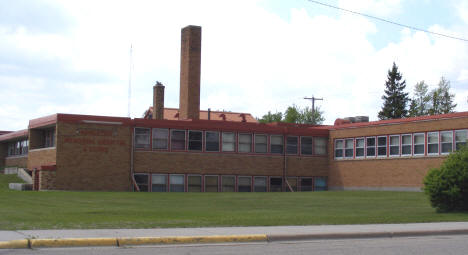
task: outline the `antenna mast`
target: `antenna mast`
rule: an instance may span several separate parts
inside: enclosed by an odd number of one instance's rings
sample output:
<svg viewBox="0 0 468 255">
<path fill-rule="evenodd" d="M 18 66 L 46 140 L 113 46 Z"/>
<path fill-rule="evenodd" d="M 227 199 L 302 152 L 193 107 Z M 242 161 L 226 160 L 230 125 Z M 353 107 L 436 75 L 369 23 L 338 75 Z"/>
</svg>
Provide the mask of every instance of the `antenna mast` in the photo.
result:
<svg viewBox="0 0 468 255">
<path fill-rule="evenodd" d="M 131 87 L 132 75 L 133 61 L 132 56 L 133 50 L 132 43 L 130 49 L 129 67 L 129 76 L 128 93 L 128 115 L 126 115 L 130 118 L 131 100 Z"/>
</svg>

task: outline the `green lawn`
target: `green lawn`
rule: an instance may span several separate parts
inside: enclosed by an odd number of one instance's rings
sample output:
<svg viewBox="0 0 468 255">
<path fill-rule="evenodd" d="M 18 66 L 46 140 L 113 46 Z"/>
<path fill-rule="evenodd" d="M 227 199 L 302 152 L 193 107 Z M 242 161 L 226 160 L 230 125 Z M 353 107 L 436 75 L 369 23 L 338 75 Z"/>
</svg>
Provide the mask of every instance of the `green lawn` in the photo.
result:
<svg viewBox="0 0 468 255">
<path fill-rule="evenodd" d="M 7 189 L 8 182 L 18 182 L 16 177 L 0 175 L 0 229 L 6 230 L 25 229 L 109 228 L 142 228 L 175 227 L 229 226 L 307 225 L 316 224 L 353 224 L 427 222 L 450 221 L 468 221 L 468 213 L 437 213 L 430 206 L 424 194 L 412 192 L 325 192 L 269 193 L 149 193 L 115 192 L 72 192 L 50 191 L 46 192 L 24 191 L 11 191 Z"/>
</svg>

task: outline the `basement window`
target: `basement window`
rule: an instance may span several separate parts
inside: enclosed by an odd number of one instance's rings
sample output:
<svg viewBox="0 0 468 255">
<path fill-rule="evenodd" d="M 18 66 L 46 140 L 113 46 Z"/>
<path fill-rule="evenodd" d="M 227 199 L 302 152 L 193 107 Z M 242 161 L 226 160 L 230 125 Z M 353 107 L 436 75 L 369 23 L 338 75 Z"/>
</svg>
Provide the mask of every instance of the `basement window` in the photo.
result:
<svg viewBox="0 0 468 255">
<path fill-rule="evenodd" d="M 152 174 L 151 183 L 152 181 L 151 191 L 154 192 L 167 192 L 167 175 L 163 174 Z"/>
<path fill-rule="evenodd" d="M 231 132 L 222 132 L 222 151 L 225 152 L 234 152 L 235 150 L 235 133 Z"/>
<path fill-rule="evenodd" d="M 381 157 L 386 157 L 387 155 L 387 137 L 385 136 L 381 136 L 377 138 L 378 143 L 378 147 L 377 152 L 378 150 L 378 156 Z"/>
<path fill-rule="evenodd" d="M 186 138 L 186 134 L 185 130 L 171 130 L 171 150 L 185 150 Z"/>
<path fill-rule="evenodd" d="M 219 152 L 219 132 L 211 131 L 206 131 L 205 134 L 205 150 L 211 152 Z"/>
<path fill-rule="evenodd" d="M 390 156 L 399 156 L 400 154 L 400 136 L 398 135 L 394 135 L 390 136 L 390 145 L 389 143 L 390 149 Z"/>
<path fill-rule="evenodd" d="M 259 134 L 255 134 L 255 152 L 258 153 L 267 153 L 267 135 Z"/>
<path fill-rule="evenodd" d="M 149 179 L 148 174 L 134 174 L 134 177 L 136 184 L 141 192 L 147 192 L 148 190 L 148 185 Z"/>
<path fill-rule="evenodd" d="M 250 134 L 239 134 L 239 143 L 238 148 L 239 152 L 248 153 L 250 153 L 252 150 L 252 135 Z"/>
<path fill-rule="evenodd" d="M 401 151 L 402 156 L 410 156 L 412 153 L 412 136 L 411 134 L 401 135 L 401 147 L 402 153 Z"/>
<path fill-rule="evenodd" d="M 254 177 L 254 192 L 266 192 L 267 190 L 267 177 Z"/>
<path fill-rule="evenodd" d="M 300 185 L 301 189 L 299 189 L 303 192 L 312 191 L 313 189 L 313 179 L 311 178 L 300 178 Z"/>
<path fill-rule="evenodd" d="M 171 174 L 170 177 L 170 191 L 173 192 L 184 192 L 185 190 L 185 180 L 184 175 L 175 174 Z"/>
<path fill-rule="evenodd" d="M 202 187 L 201 183 L 202 179 L 200 175 L 189 175 L 188 178 L 188 192 L 200 192 L 202 191 L 201 188 Z"/>
<path fill-rule="evenodd" d="M 135 128 L 135 148 L 140 148 L 149 149 L 150 147 L 150 129 L 148 128 Z"/>
<path fill-rule="evenodd" d="M 287 154 L 294 155 L 296 155 L 298 152 L 298 137 L 290 136 L 288 136 L 287 139 Z"/>
<path fill-rule="evenodd" d="M 425 153 L 425 135 L 424 133 L 420 133 L 418 134 L 414 134 L 413 137 L 413 149 L 414 155 L 424 155 Z"/>
<path fill-rule="evenodd" d="M 376 153 L 376 141 L 375 137 L 367 137 L 366 140 L 366 157 L 375 157 Z"/>
<path fill-rule="evenodd" d="M 312 155 L 312 137 L 301 137 L 301 155 Z"/>
<path fill-rule="evenodd" d="M 189 133 L 189 138 L 188 149 L 192 151 L 202 151 L 202 142 L 203 132 L 201 131 L 194 131 L 190 130 Z"/>
<path fill-rule="evenodd" d="M 287 183 L 290 185 L 288 186 L 286 186 L 286 192 L 290 192 L 291 191 L 289 187 L 290 186 L 292 190 L 295 192 L 297 191 L 297 187 L 298 179 L 295 177 L 288 177 L 287 179 Z"/>
<path fill-rule="evenodd" d="M 314 140 L 314 154 L 317 155 L 327 155 L 327 145 L 328 139 L 325 137 L 315 137 Z"/>
<path fill-rule="evenodd" d="M 270 144 L 270 149 L 271 153 L 280 154 L 284 153 L 283 152 L 283 136 L 279 135 L 272 135 L 270 138 L 271 146 Z"/>
<path fill-rule="evenodd" d="M 327 189 L 327 181 L 326 177 L 315 177 L 314 180 L 314 191 L 326 191 Z"/>
<path fill-rule="evenodd" d="M 427 146 L 428 154 L 435 155 L 439 154 L 439 133 L 437 132 L 431 132 L 427 134 L 428 138 L 427 139 Z"/>
<path fill-rule="evenodd" d="M 465 146 L 466 146 L 468 140 L 467 139 L 467 130 L 456 130 L 455 133 L 455 149 L 458 150 Z"/>
<path fill-rule="evenodd" d="M 218 176 L 216 175 L 205 175 L 205 192 L 218 192 Z"/>
<path fill-rule="evenodd" d="M 282 178 L 280 177 L 270 177 L 270 191 L 273 192 L 281 192 L 282 190 Z"/>
<path fill-rule="evenodd" d="M 168 137 L 169 131 L 168 129 L 160 128 L 153 128 L 152 132 L 152 145 L 153 149 L 158 149 L 167 150 L 168 148 Z"/>
<path fill-rule="evenodd" d="M 364 156 L 365 139 L 363 138 L 356 138 L 356 150 L 355 155 L 356 153 L 356 158 L 363 158 Z"/>
<path fill-rule="evenodd" d="M 442 131 L 444 132 L 440 132 L 441 138 L 441 153 L 446 154 L 452 152 L 453 148 L 453 131 Z"/>
<path fill-rule="evenodd" d="M 251 177 L 241 176 L 243 177 L 238 177 L 238 192 L 251 192 L 251 189 L 252 181 Z"/>
<path fill-rule="evenodd" d="M 222 176 L 222 191 L 225 192 L 235 192 L 235 176 Z"/>
</svg>

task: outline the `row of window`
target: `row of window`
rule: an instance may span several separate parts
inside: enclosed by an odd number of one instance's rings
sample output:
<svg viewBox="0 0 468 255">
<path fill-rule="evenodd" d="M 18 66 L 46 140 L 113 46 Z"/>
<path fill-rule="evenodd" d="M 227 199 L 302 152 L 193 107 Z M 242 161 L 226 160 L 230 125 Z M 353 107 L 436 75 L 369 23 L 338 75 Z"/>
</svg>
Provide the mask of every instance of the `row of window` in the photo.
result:
<svg viewBox="0 0 468 255">
<path fill-rule="evenodd" d="M 264 153 L 283 154 L 284 144 L 286 141 L 286 153 L 290 155 L 327 155 L 327 137 L 293 136 L 287 136 L 285 141 L 282 135 L 275 135 L 228 132 L 188 130 L 182 130 L 162 128 L 135 128 L 135 148 L 142 149 L 168 150 L 175 151 L 188 151 L 221 152 L 256 153 Z"/>
<path fill-rule="evenodd" d="M 436 155 L 447 154 L 466 145 L 468 136 L 467 130 L 450 130 L 446 131 L 440 131 L 420 133 L 406 134 L 386 135 L 374 137 L 362 137 L 356 138 L 336 139 L 334 151 L 335 159 L 371 158 L 380 157 L 392 157 L 415 156 Z"/>
<path fill-rule="evenodd" d="M 201 175 L 179 174 L 154 174 L 138 173 L 133 175 L 140 191 L 151 192 L 269 192 L 279 192 L 283 190 L 290 191 L 286 183 L 283 184 L 283 177 L 249 176 L 219 175 Z M 288 177 L 287 182 L 293 191 L 322 191 L 327 189 L 326 177 Z"/>
<path fill-rule="evenodd" d="M 8 143 L 8 156 L 15 156 L 26 155 L 28 154 L 28 150 L 29 142 L 28 140 L 19 140 L 21 141 L 17 141 Z"/>
</svg>

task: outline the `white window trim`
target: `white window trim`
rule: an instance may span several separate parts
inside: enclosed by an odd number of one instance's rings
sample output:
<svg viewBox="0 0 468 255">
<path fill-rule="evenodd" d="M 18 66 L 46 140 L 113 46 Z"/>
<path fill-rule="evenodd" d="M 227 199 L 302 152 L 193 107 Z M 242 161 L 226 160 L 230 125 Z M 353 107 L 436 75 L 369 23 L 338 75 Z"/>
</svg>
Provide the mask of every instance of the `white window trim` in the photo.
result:
<svg viewBox="0 0 468 255">
<path fill-rule="evenodd" d="M 439 149 L 440 155 L 447 155 L 454 151 L 454 134 L 455 136 L 454 130 L 446 130 L 444 131 L 440 131 L 439 140 Z M 442 146 L 443 144 L 447 144 L 447 142 L 442 142 L 442 134 L 444 133 L 451 133 L 451 140 L 452 148 L 451 152 L 442 152 Z"/>
<path fill-rule="evenodd" d="M 238 133 L 237 138 L 237 150 L 235 150 L 239 153 L 252 153 L 253 147 L 254 139 L 252 135 L 252 133 Z M 250 146 L 250 152 L 244 152 L 239 150 L 241 144 L 240 141 L 240 136 L 242 135 L 250 135 L 251 139 Z M 248 144 L 246 143 L 241 143 L 244 144 Z"/>
<path fill-rule="evenodd" d="M 376 158 L 378 153 L 377 152 L 377 137 L 375 136 L 368 136 L 370 137 L 365 137 L 365 158 L 375 159 Z M 367 153 L 368 146 L 367 145 L 367 139 L 370 138 L 374 138 L 374 147 L 373 145 L 374 151 L 374 155 L 368 156 Z"/>
<path fill-rule="evenodd" d="M 335 139 L 334 144 L 334 149 L 333 154 L 334 152 L 334 158 L 337 159 L 344 159 L 345 157 L 344 149 L 345 147 L 345 139 L 341 139 L 342 138 L 338 139 Z M 336 156 L 337 144 L 338 141 L 342 141 L 343 145 L 343 147 L 342 148 L 338 148 L 342 151 L 342 155 L 343 156 L 339 157 Z"/>
<path fill-rule="evenodd" d="M 457 147 L 456 135 L 457 131 L 459 132 L 463 132 L 464 130 L 465 134 L 465 135 L 468 139 L 468 129 L 457 129 L 459 130 L 454 130 L 453 136 L 454 144 L 453 151 L 456 151 Z"/>
<path fill-rule="evenodd" d="M 168 128 L 152 128 L 151 131 L 151 149 L 156 150 L 165 150 L 163 151 L 169 150 L 170 131 L 170 129 Z M 166 148 L 164 149 L 158 148 L 154 148 L 154 139 L 155 141 L 154 134 L 154 130 L 158 130 L 157 129 L 163 130 L 167 130 L 166 144 Z"/>
<path fill-rule="evenodd" d="M 166 178 L 166 182 L 165 184 L 166 188 L 165 192 L 169 192 L 169 188 L 168 181 L 169 183 L 169 178 L 168 174 L 162 174 L 154 173 L 149 174 L 151 175 L 151 179 L 150 183 L 151 187 L 151 192 L 153 192 L 152 187 L 153 183 L 152 179 L 153 181 L 153 177 L 154 175 L 159 176 L 165 176 Z"/>
<path fill-rule="evenodd" d="M 387 135 L 383 135 L 385 136 L 377 136 L 376 143 L 376 154 L 378 158 L 384 158 L 388 157 L 389 153 L 388 149 L 389 143 L 388 139 L 389 140 Z M 379 146 L 378 139 L 382 137 L 384 137 L 386 141 L 385 147 L 386 153 L 386 155 L 377 155 L 379 154 L 378 151 L 379 147 L 380 148 L 385 146 Z"/>
<path fill-rule="evenodd" d="M 407 133 L 407 134 L 401 134 L 400 137 L 400 153 L 401 157 L 412 157 L 413 155 L 413 135 L 411 133 Z M 410 154 L 403 154 L 403 136 L 407 136 L 408 135 L 410 136 L 410 144 L 404 144 L 407 146 L 409 145 L 410 147 Z"/>
<path fill-rule="evenodd" d="M 366 154 L 366 141 L 365 137 L 358 137 L 356 138 L 355 139 L 355 150 L 354 148 L 355 152 L 354 151 L 355 158 L 356 158 L 360 159 L 365 158 Z M 360 140 L 358 139 L 363 139 L 363 143 L 364 142 L 362 147 L 357 147 L 357 140 Z M 358 149 L 361 148 L 363 149 L 363 156 L 357 156 L 357 149 Z"/>
<path fill-rule="evenodd" d="M 426 147 L 427 155 L 433 156 L 436 155 L 440 155 L 441 148 L 440 147 L 440 141 L 441 139 L 439 131 L 430 131 L 432 132 L 427 132 L 427 136 Z M 438 148 L 438 151 L 435 153 L 429 153 L 429 145 L 432 144 L 437 144 Z M 438 139 L 437 143 L 429 143 L 429 138 L 430 134 L 437 134 L 437 139 Z"/>
<path fill-rule="evenodd" d="M 423 133 L 413 133 L 412 138 L 412 142 L 413 146 L 412 149 L 412 153 L 413 157 L 424 157 L 426 153 L 426 135 L 423 131 Z M 415 147 L 417 145 L 422 145 L 420 144 L 416 144 L 414 141 L 414 137 L 417 135 L 423 135 L 423 138 L 424 142 L 422 143 L 424 150 L 422 154 L 415 154 L 414 146 Z"/>
<path fill-rule="evenodd" d="M 183 183 L 184 189 L 183 193 L 184 192 L 187 192 L 187 182 L 185 174 L 169 174 L 169 186 L 168 188 L 169 192 L 174 192 L 172 191 L 171 190 L 171 184 L 172 186 L 171 180 L 172 176 L 182 176 L 184 180 L 184 185 Z M 176 185 L 178 184 L 173 184 Z"/>
<path fill-rule="evenodd" d="M 236 142 L 237 138 L 237 133 L 232 131 L 222 131 L 221 134 L 221 140 L 220 138 L 221 144 L 221 152 L 229 153 L 233 153 L 237 152 Z M 232 143 L 234 147 L 234 150 L 230 151 L 225 151 L 224 148 L 224 134 L 227 133 L 232 134 L 234 135 L 234 139 Z"/>
<path fill-rule="evenodd" d="M 253 137 L 253 153 L 260 154 L 265 154 L 269 153 L 269 142 L 268 144 L 269 139 L 269 135 L 264 133 L 255 133 Z M 256 136 L 260 136 L 261 135 L 266 136 L 266 152 L 256 152 Z"/>
<path fill-rule="evenodd" d="M 134 142 L 133 147 L 136 149 L 152 149 L 152 132 L 151 128 L 141 127 L 135 127 L 134 130 Z M 137 137 L 136 130 L 137 129 L 142 129 L 149 130 L 148 139 L 148 148 L 141 147 L 137 147 L 136 140 L 136 135 Z M 44 147 L 47 148 L 51 148 L 49 147 Z"/>
<path fill-rule="evenodd" d="M 219 175 L 205 175 L 203 177 L 203 192 L 206 192 L 206 178 L 207 176 L 210 177 L 216 177 L 217 179 L 217 192 L 220 192 L 220 185 L 221 179 L 220 181 Z"/>
<path fill-rule="evenodd" d="M 388 142 L 387 140 L 388 146 L 388 153 L 389 157 L 400 157 L 402 152 L 401 151 L 401 145 L 402 139 L 400 134 L 396 135 L 389 135 Z M 391 146 L 392 148 L 391 142 L 391 138 L 394 137 L 398 137 L 398 145 L 399 153 L 396 155 L 392 155 L 391 152 Z M 392 147 L 396 147 L 395 145 Z"/>
<path fill-rule="evenodd" d="M 269 149 L 269 153 L 279 155 L 281 155 L 285 153 L 285 139 L 283 135 L 277 135 L 273 134 L 268 136 L 267 140 L 267 142 L 269 138 L 269 147 L 268 145 L 266 146 L 270 148 L 266 148 Z M 273 142 L 272 144 L 271 139 L 273 137 L 280 137 L 282 142 L 282 153 L 272 152 L 271 147 L 273 146 Z M 274 145 L 278 145 L 280 144 L 276 144 Z"/>
<path fill-rule="evenodd" d="M 344 141 L 343 157 L 348 160 L 350 159 L 354 159 L 355 153 L 355 139 L 353 138 L 347 138 L 343 139 Z M 346 145 L 346 141 L 347 141 L 350 140 L 352 141 L 352 155 L 348 157 L 346 156 L 346 152 L 347 148 Z"/>
</svg>

